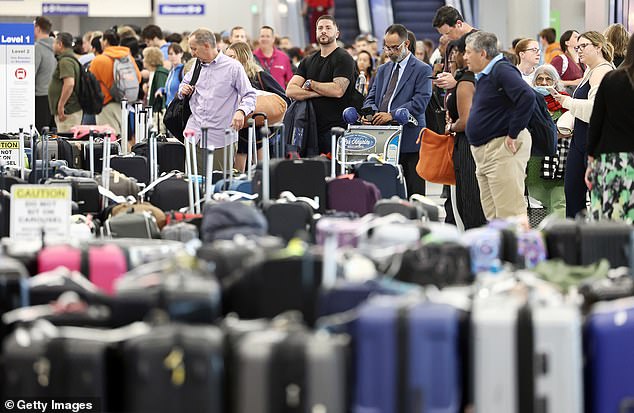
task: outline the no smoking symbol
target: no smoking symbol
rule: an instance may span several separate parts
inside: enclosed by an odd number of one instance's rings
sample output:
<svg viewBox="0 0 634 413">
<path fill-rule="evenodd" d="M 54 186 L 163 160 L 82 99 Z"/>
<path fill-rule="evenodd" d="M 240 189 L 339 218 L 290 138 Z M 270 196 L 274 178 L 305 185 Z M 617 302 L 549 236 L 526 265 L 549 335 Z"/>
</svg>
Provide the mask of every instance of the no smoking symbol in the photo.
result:
<svg viewBox="0 0 634 413">
<path fill-rule="evenodd" d="M 15 72 L 15 75 L 18 80 L 22 80 L 26 78 L 27 74 L 26 69 L 22 68 L 18 68 Z"/>
</svg>

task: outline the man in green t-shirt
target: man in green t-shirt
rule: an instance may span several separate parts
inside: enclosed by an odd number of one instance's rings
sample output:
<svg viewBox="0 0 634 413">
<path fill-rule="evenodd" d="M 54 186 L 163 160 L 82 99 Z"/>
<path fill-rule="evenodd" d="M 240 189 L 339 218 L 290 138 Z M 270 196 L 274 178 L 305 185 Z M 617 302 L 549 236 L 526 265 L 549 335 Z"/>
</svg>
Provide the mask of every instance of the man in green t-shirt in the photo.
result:
<svg viewBox="0 0 634 413">
<path fill-rule="evenodd" d="M 83 113 L 78 98 L 81 66 L 74 56 L 72 48 L 73 38 L 71 34 L 64 32 L 60 32 L 56 37 L 53 46 L 57 59 L 57 66 L 54 72 L 49 85 L 48 95 L 50 111 L 54 114 L 58 132 L 68 132 L 72 126 L 80 125 Z"/>
</svg>

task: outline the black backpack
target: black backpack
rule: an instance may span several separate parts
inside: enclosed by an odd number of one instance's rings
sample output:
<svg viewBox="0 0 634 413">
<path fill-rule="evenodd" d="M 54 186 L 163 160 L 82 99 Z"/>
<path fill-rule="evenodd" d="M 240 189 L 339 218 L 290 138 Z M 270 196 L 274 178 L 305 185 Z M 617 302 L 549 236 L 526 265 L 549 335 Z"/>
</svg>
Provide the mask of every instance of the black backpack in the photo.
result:
<svg viewBox="0 0 634 413">
<path fill-rule="evenodd" d="M 532 144 L 531 151 L 531 156 L 555 156 L 557 147 L 557 128 L 548 111 L 547 105 L 543 96 L 533 89 L 535 100 L 535 104 L 534 109 L 528 124 L 527 128 L 531 135 Z M 519 71 L 518 69 L 507 61 L 503 60 L 495 64 L 491 73 L 493 76 L 493 70 L 500 64 L 507 64 Z M 498 91 L 504 92 L 502 88 L 498 86 Z M 497 83 L 497 78 L 494 79 Z"/>
<path fill-rule="evenodd" d="M 77 90 L 77 94 L 79 102 L 84 114 L 95 115 L 102 111 L 104 98 L 99 82 L 89 69 L 89 64 L 82 66 L 80 62 L 75 57 L 65 56 L 73 59 L 79 66 L 79 84 Z"/>
</svg>

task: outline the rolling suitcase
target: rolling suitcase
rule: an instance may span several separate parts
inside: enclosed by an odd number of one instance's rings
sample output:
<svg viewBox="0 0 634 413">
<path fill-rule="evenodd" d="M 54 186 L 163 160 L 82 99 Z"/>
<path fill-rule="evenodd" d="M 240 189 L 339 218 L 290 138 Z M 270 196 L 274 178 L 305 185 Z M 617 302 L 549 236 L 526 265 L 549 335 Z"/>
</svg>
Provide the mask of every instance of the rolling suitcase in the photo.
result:
<svg viewBox="0 0 634 413">
<path fill-rule="evenodd" d="M 534 296 L 529 303 L 519 296 L 501 295 L 480 296 L 474 301 L 473 312 L 474 399 L 476 411 L 499 412 L 547 412 L 552 411 L 573 413 L 583 411 L 581 319 L 580 311 L 575 304 L 565 304 L 560 299 L 551 301 Z"/>
<path fill-rule="evenodd" d="M 270 328 L 266 330 L 246 333 L 235 344 L 234 370 L 233 397 L 235 401 L 234 413 L 286 413 L 319 412 L 345 413 L 347 409 L 347 370 L 349 356 L 348 341 L 344 336 L 331 336 L 325 333 L 312 333 L 297 325 L 291 324 L 284 328 Z"/>
<path fill-rule="evenodd" d="M 424 212 L 419 204 L 410 202 L 406 200 L 395 197 L 388 199 L 381 199 L 375 204 L 374 213 L 379 216 L 384 216 L 396 213 L 402 215 L 408 219 L 413 220 L 419 220 L 424 216 Z"/>
<path fill-rule="evenodd" d="M 181 142 L 169 141 L 163 136 L 159 136 L 157 143 L 157 164 L 159 174 L 175 171 L 185 172 L 185 147 Z M 148 158 L 150 157 L 148 142 L 142 142 L 134 145 L 131 149 L 136 155 Z"/>
<path fill-rule="evenodd" d="M 352 176 L 342 175 L 335 179 L 329 181 L 327 185 L 327 194 L 328 198 L 327 207 L 332 210 L 357 213 L 361 216 L 373 212 L 375 205 L 381 197 L 381 195 L 377 187 L 373 184 Z"/>
<path fill-rule="evenodd" d="M 126 341 L 123 346 L 124 375 L 123 381 L 131 384 L 125 394 L 124 411 L 143 413 L 170 413 L 181 411 L 208 413 L 222 412 L 224 383 L 223 336 L 218 327 L 208 326 L 190 326 L 178 324 L 170 324 L 156 327 L 146 334 Z"/>
<path fill-rule="evenodd" d="M 78 207 L 77 212 L 81 214 L 97 214 L 102 210 L 101 199 L 97 182 L 93 179 L 89 178 L 71 177 L 66 177 L 61 179 L 59 178 L 48 179 L 45 184 L 67 184 L 71 186 L 72 190 L 72 200 L 77 203 Z"/>
<path fill-rule="evenodd" d="M 595 304 L 585 324 L 586 390 L 587 412 L 593 413 L 614 412 L 630 412 L 634 410 L 634 356 L 630 350 L 634 345 L 634 299 L 630 298 L 620 300 Z"/>
<path fill-rule="evenodd" d="M 629 265 L 630 241 L 633 230 L 632 226 L 625 223 L 604 221 L 579 224 L 579 238 L 580 244 L 579 248 L 581 265 L 587 265 L 592 264 L 604 258 L 608 259 L 612 268 Z"/>
<path fill-rule="evenodd" d="M 412 412 L 458 412 L 463 403 L 462 374 L 463 355 L 461 351 L 461 320 L 465 315 L 455 308 L 447 304 L 426 302 L 411 298 L 379 296 L 361 306 L 353 335 L 356 347 L 356 395 L 352 411 L 389 413 Z"/>
<path fill-rule="evenodd" d="M 129 177 L 133 177 L 139 182 L 147 185 L 150 183 L 149 166 L 148 159 L 144 156 L 136 155 L 133 153 L 128 155 L 114 156 L 112 157 L 110 163 L 112 169 L 121 173 Z"/>
<path fill-rule="evenodd" d="M 375 184 L 379 190 L 383 199 L 389 199 L 395 196 L 402 199 L 407 199 L 407 195 L 406 188 L 403 176 L 399 167 L 391 164 L 376 162 L 364 162 L 356 166 L 355 171 L 355 176 L 368 182 Z"/>
<path fill-rule="evenodd" d="M 263 203 L 262 208 L 268 223 L 268 233 L 274 236 L 278 236 L 288 241 L 299 234 L 307 234 L 310 241 L 314 238 L 314 217 L 315 211 L 314 207 L 319 205 L 311 205 L 307 202 L 298 199 L 293 196 L 291 199 L 282 199 Z"/>
</svg>

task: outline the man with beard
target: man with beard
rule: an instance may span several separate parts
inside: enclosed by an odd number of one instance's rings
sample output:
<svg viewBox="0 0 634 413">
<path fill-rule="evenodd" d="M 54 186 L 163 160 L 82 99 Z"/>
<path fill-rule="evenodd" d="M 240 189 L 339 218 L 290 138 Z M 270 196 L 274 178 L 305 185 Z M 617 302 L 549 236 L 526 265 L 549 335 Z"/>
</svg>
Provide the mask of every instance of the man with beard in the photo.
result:
<svg viewBox="0 0 634 413">
<path fill-rule="evenodd" d="M 339 32 L 334 17 L 326 15 L 319 18 L 317 22 L 316 34 L 320 50 L 302 60 L 295 75 L 289 81 L 286 92 L 287 96 L 296 100 L 302 100 L 311 99 L 316 116 L 319 151 L 323 153 L 329 153 L 331 149 L 330 128 L 337 126 L 342 127 L 346 126 L 342 118 L 342 112 L 346 107 L 354 106 L 360 109 L 362 97 L 354 88 L 356 77 L 355 63 L 353 59 L 345 49 L 338 47 L 336 42 Z"/>
<path fill-rule="evenodd" d="M 402 166 L 406 180 L 408 194 L 425 194 L 425 181 L 416 174 L 416 166 L 418 162 L 419 146 L 416 142 L 421 129 L 425 127 L 425 110 L 430 99 L 432 90 L 431 79 L 432 70 L 429 65 L 415 58 L 409 50 L 408 32 L 404 25 L 394 24 L 387 28 L 384 39 L 384 50 L 390 61 L 382 65 L 378 69 L 376 77 L 364 103 L 364 107 L 371 107 L 377 112 L 373 115 L 371 123 L 375 125 L 385 125 L 392 122 L 395 111 L 400 108 L 406 108 L 418 122 L 417 126 L 410 123 L 404 126 L 401 138 L 399 162 Z"/>
</svg>

